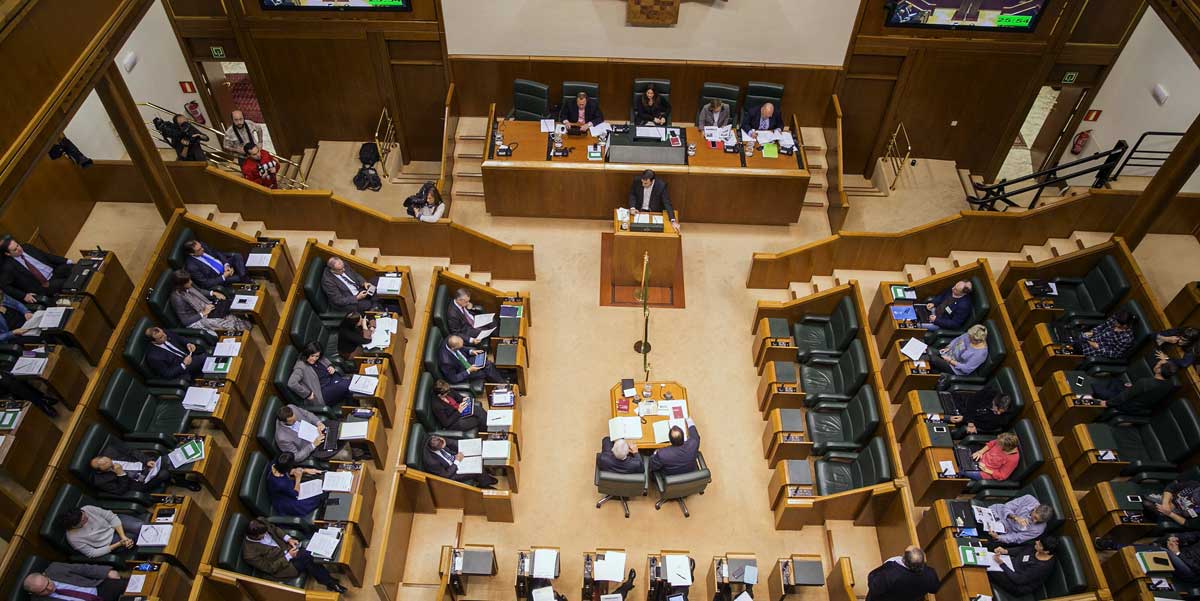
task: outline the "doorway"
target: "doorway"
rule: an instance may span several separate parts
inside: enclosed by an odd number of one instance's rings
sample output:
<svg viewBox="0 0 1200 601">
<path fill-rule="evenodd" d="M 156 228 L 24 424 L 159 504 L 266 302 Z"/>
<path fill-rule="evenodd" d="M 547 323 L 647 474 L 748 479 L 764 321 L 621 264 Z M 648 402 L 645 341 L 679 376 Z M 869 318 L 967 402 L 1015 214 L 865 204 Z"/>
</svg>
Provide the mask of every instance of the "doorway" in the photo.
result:
<svg viewBox="0 0 1200 601">
<path fill-rule="evenodd" d="M 230 114 L 235 110 L 241 111 L 245 118 L 262 126 L 264 145 L 269 152 L 274 153 L 275 149 L 262 110 L 247 69 L 244 62 L 199 61 L 198 66 L 204 77 L 203 83 L 216 106 L 216 113 L 213 117 L 214 122 L 223 132 L 230 124 Z"/>
<path fill-rule="evenodd" d="M 1067 129 L 1078 111 L 1087 92 L 1087 88 L 1076 86 L 1043 86 L 1020 129 L 1018 135 L 996 179 L 1014 179 L 1055 166 L 1065 149 Z"/>
</svg>

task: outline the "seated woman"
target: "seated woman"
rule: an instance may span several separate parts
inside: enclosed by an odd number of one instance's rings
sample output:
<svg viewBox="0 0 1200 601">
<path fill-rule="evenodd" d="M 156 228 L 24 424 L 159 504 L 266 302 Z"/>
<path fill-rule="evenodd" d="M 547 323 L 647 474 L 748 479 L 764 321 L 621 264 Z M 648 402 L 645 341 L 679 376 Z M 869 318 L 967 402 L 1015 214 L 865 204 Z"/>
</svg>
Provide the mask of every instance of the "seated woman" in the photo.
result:
<svg viewBox="0 0 1200 601">
<path fill-rule="evenodd" d="M 666 117 L 670 111 L 670 105 L 666 99 L 658 95 L 653 85 L 647 87 L 643 94 L 638 100 L 635 107 L 635 125 L 662 126 L 666 124 Z"/>
<path fill-rule="evenodd" d="M 0 342 L 9 343 L 41 343 L 41 336 L 30 335 L 31 328 L 25 328 L 26 322 L 33 317 L 33 313 L 23 304 L 18 300 L 0 292 Z"/>
<path fill-rule="evenodd" d="M 983 326 L 977 324 L 968 329 L 965 333 L 953 339 L 947 346 L 936 353 L 930 353 L 930 364 L 933 369 L 939 372 L 951 375 L 971 375 L 987 358 L 988 348 L 986 340 L 988 330 Z"/>
<path fill-rule="evenodd" d="M 220 292 L 204 290 L 193 285 L 191 276 L 185 269 L 178 269 L 173 274 L 174 288 L 170 296 L 170 304 L 176 315 L 185 327 L 203 329 L 211 331 L 224 330 L 249 330 L 250 324 L 244 320 L 230 315 L 230 306 L 232 301 Z"/>
<path fill-rule="evenodd" d="M 485 429 L 487 422 L 486 412 L 481 403 L 467 394 L 452 389 L 448 383 L 440 379 L 435 382 L 434 388 L 435 398 L 433 405 L 433 412 L 436 419 L 441 428 L 460 431 L 481 430 Z"/>
<path fill-rule="evenodd" d="M 360 353 L 364 345 L 370 343 L 375 329 L 375 320 L 370 318 L 359 312 L 352 311 L 344 317 L 338 328 L 338 352 L 343 358 L 348 360 Z"/>
<path fill-rule="evenodd" d="M 303 399 L 308 406 L 340 405 L 352 396 L 349 389 L 350 379 L 343 376 L 330 361 L 322 356 L 322 349 L 314 341 L 302 348 L 301 355 L 294 365 L 288 380 L 288 388 Z"/>
<path fill-rule="evenodd" d="M 324 493 L 304 499 L 298 499 L 303 476 L 322 474 L 321 470 L 310 468 L 302 468 L 295 465 L 292 453 L 281 453 L 267 469 L 265 485 L 274 513 L 281 516 L 292 516 L 301 517 L 306 516 L 322 506 L 326 497 Z"/>
<path fill-rule="evenodd" d="M 444 216 L 446 208 L 434 181 L 426 181 L 417 193 L 407 198 L 404 202 L 408 215 L 422 222 L 436 222 Z"/>
<path fill-rule="evenodd" d="M 1014 433 L 1006 432 L 1001 434 L 995 439 L 990 441 L 982 448 L 972 454 L 972 458 L 978 463 L 978 470 L 969 470 L 962 473 L 964 477 L 974 480 L 1005 480 L 1009 478 L 1019 463 L 1019 439 Z"/>
</svg>

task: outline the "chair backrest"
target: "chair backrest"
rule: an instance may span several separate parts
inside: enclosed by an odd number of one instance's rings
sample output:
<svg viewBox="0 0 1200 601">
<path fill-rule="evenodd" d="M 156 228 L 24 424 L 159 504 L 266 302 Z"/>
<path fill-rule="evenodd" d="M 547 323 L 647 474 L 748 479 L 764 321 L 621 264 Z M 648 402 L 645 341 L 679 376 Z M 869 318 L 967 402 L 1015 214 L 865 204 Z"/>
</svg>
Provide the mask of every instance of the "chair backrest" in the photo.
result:
<svg viewBox="0 0 1200 601">
<path fill-rule="evenodd" d="M 1013 415 L 1019 414 L 1025 405 L 1025 400 L 1021 391 L 1021 387 L 1017 383 L 1015 372 L 1009 367 L 1000 367 L 993 375 L 992 381 L 989 385 L 994 384 L 998 386 L 1002 394 L 1008 395 L 1012 402 L 1011 410 Z"/>
<path fill-rule="evenodd" d="M 519 121 L 535 121 L 546 117 L 549 113 L 549 86 L 538 82 L 522 79 L 515 79 L 513 83 L 513 117 Z"/>
<path fill-rule="evenodd" d="M 731 122 L 735 127 L 739 124 L 741 115 L 739 99 L 741 92 L 740 86 L 713 82 L 703 82 L 700 94 L 699 106 L 703 109 L 713 98 L 718 99 L 728 106 Z"/>
<path fill-rule="evenodd" d="M 871 439 L 859 453 L 851 465 L 851 477 L 855 488 L 869 487 L 893 479 L 893 471 L 883 439 L 879 436 Z"/>
<path fill-rule="evenodd" d="M 429 431 L 435 431 L 441 429 L 434 414 L 432 405 L 434 401 L 434 378 L 429 372 L 422 372 L 418 378 L 413 398 L 413 414 L 422 425 Z"/>
<path fill-rule="evenodd" d="M 985 377 L 989 376 L 1005 361 L 1007 354 L 1007 348 L 1003 341 L 999 328 L 995 322 L 991 320 L 987 320 L 984 325 L 987 330 L 986 338 L 987 348 L 987 355 L 984 361 L 971 375 Z"/>
<path fill-rule="evenodd" d="M 991 307 L 987 295 L 985 294 L 982 280 L 976 276 L 972 276 L 970 280 L 972 287 L 972 312 L 970 317 L 964 326 L 964 330 L 968 326 L 978 323 L 986 319 Z"/>
<path fill-rule="evenodd" d="M 1132 327 L 1134 335 L 1134 342 L 1131 353 L 1136 353 L 1145 345 L 1153 339 L 1154 332 L 1150 328 L 1150 323 L 1146 314 L 1140 305 L 1136 300 L 1130 300 L 1121 307 L 1135 316 L 1135 321 Z"/>
<path fill-rule="evenodd" d="M 1008 480 L 1020 483 L 1041 467 L 1045 460 L 1045 454 L 1036 431 L 1030 419 L 1020 419 L 1013 426 L 1012 430 L 1019 440 L 1019 462 Z"/>
<path fill-rule="evenodd" d="M 184 244 L 194 239 L 194 234 L 190 228 L 184 227 L 172 242 L 167 251 L 167 263 L 174 269 L 184 268 L 186 263 L 186 258 L 189 253 L 184 248 Z"/>
<path fill-rule="evenodd" d="M 69 460 L 68 470 L 82 483 L 87 483 L 91 482 L 92 470 L 89 464 L 91 459 L 99 455 L 100 451 L 108 445 L 113 438 L 113 434 L 100 423 L 93 423 L 84 433 L 77 445 L 74 453 Z"/>
<path fill-rule="evenodd" d="M 1034 593 L 1034 599 L 1047 599 L 1063 597 L 1083 593 L 1088 589 L 1088 582 L 1082 559 L 1075 540 L 1068 536 L 1060 536 L 1059 545 L 1055 553 L 1056 564 L 1046 581 L 1043 583 L 1042 590 Z"/>
<path fill-rule="evenodd" d="M 662 479 L 663 483 L 662 492 L 660 498 L 671 499 L 682 498 L 703 492 L 711 481 L 711 471 L 705 467 L 687 473 L 663 476 Z M 698 453 L 698 458 L 701 465 L 705 465 L 702 454 Z"/>
<path fill-rule="evenodd" d="M 291 344 L 298 348 L 303 348 L 308 342 L 316 342 L 324 349 L 327 338 L 334 333 L 326 326 L 313 306 L 305 298 L 295 300 L 296 305 L 288 325 L 288 331 Z"/>
<path fill-rule="evenodd" d="M 430 318 L 432 322 L 440 331 L 443 336 L 448 336 L 449 332 L 446 314 L 448 305 L 451 301 L 450 290 L 445 284 L 439 284 L 435 290 L 432 302 Z"/>
<path fill-rule="evenodd" d="M 782 107 L 782 98 L 784 94 L 784 86 L 781 84 L 757 81 L 750 81 L 747 85 L 744 106 L 748 109 L 759 106 L 770 101 L 774 105 L 778 114 L 783 118 Z"/>
<path fill-rule="evenodd" d="M 588 94 L 589 99 L 593 99 L 599 102 L 599 86 L 597 83 L 577 81 L 564 81 L 562 84 L 562 102 L 560 106 L 566 106 L 574 101 L 578 92 L 584 92 Z"/>
<path fill-rule="evenodd" d="M 423 425 L 419 421 L 415 421 L 410 424 L 408 436 L 405 443 L 404 458 L 405 463 L 409 468 L 421 471 L 424 471 L 423 458 L 423 450 L 426 444 L 426 431 Z"/>
<path fill-rule="evenodd" d="M 1187 398 L 1177 398 L 1167 402 L 1154 413 L 1150 424 L 1141 426 L 1143 443 L 1149 452 L 1156 456 L 1164 457 L 1169 461 L 1178 465 L 1184 463 L 1200 449 L 1200 418 Z"/>
<path fill-rule="evenodd" d="M 162 272 L 155 281 L 154 285 L 146 294 L 146 301 L 155 317 L 168 329 L 172 329 L 184 327 L 170 304 L 170 296 L 173 287 L 172 276 L 172 270 L 168 269 Z"/>
<path fill-rule="evenodd" d="M 123 368 L 117 368 L 112 374 L 99 403 L 98 411 L 112 422 L 121 432 L 135 431 L 143 420 L 143 414 L 154 409 L 150 393 L 146 386 L 131 373 Z"/>
<path fill-rule="evenodd" d="M 275 443 L 275 433 L 277 420 L 275 416 L 278 411 L 284 404 L 277 395 L 269 395 L 260 413 L 260 418 L 255 430 L 255 435 L 261 449 L 272 457 L 278 456 L 279 450 Z"/>
<path fill-rule="evenodd" d="M 1055 533 L 1061 526 L 1067 513 L 1054 485 L 1048 475 L 1043 474 L 1034 478 L 1030 483 L 1019 490 L 1019 497 L 1026 494 L 1033 495 L 1040 503 L 1050 506 L 1053 510 L 1053 517 L 1047 522 L 1046 533 Z"/>
<path fill-rule="evenodd" d="M 833 337 L 832 342 L 836 350 L 844 350 L 857 336 L 860 326 L 858 320 L 857 313 L 852 296 L 848 295 L 839 302 L 830 318 L 830 326 Z"/>
<path fill-rule="evenodd" d="M 1130 284 L 1115 258 L 1111 255 L 1105 255 L 1100 260 L 1083 278 L 1083 284 L 1094 305 L 1096 312 L 1107 313 L 1130 290 Z"/>
<path fill-rule="evenodd" d="M 271 515 L 272 509 L 265 482 L 266 474 L 270 461 L 266 455 L 258 451 L 251 451 L 244 468 L 238 491 L 240 501 L 257 516 L 266 517 Z"/>
<path fill-rule="evenodd" d="M 302 275 L 302 287 L 305 298 L 312 303 L 318 313 L 334 312 L 321 286 L 322 278 L 326 265 L 324 260 L 320 257 L 313 257 L 304 268 Z"/>
<path fill-rule="evenodd" d="M 49 565 L 51 561 L 38 555 L 29 555 L 22 561 L 21 566 L 15 575 L 7 585 L 10 589 L 5 601 L 29 601 L 35 599 L 44 599 L 44 597 L 32 597 L 29 593 L 25 591 L 22 585 L 25 578 L 32 573 L 37 572 L 43 572 Z"/>
<path fill-rule="evenodd" d="M 866 379 L 868 371 L 868 364 L 861 340 L 854 339 L 844 353 L 839 358 L 835 376 L 838 380 L 838 394 L 852 394 L 862 386 Z"/>
<path fill-rule="evenodd" d="M 666 79 L 648 78 L 638 78 L 633 81 L 632 89 L 631 108 L 631 117 L 637 103 L 641 101 L 641 97 L 647 88 L 653 86 L 655 92 L 669 103 L 671 94 L 671 87 L 670 80 Z"/>
<path fill-rule="evenodd" d="M 39 534 L 43 540 L 65 555 L 74 555 L 78 553 L 67 542 L 65 529 L 59 526 L 57 517 L 67 510 L 78 508 L 87 505 L 96 505 L 96 501 L 84 493 L 80 487 L 70 483 L 64 483 L 48 508 L 39 530 Z"/>
<path fill-rule="evenodd" d="M 218 542 L 214 564 L 217 568 L 244 574 L 251 575 L 254 571 L 244 560 L 242 554 L 242 548 L 247 526 L 252 519 L 246 514 L 231 510 L 228 514 Z"/>
<path fill-rule="evenodd" d="M 878 428 L 881 419 L 878 401 L 873 387 L 864 384 L 849 402 L 842 413 L 845 424 L 843 431 L 850 442 L 861 444 L 874 434 Z"/>
<path fill-rule="evenodd" d="M 299 350 L 291 345 L 285 345 L 280 354 L 273 369 L 272 380 L 278 393 L 286 403 L 303 405 L 305 400 L 289 389 L 287 383 L 294 366 L 299 357 Z"/>
<path fill-rule="evenodd" d="M 599 493 L 603 495 L 612 495 L 618 497 L 634 497 L 642 495 L 646 488 L 646 476 L 645 472 L 629 473 L 623 473 L 601 470 L 598 466 L 602 453 L 596 453 L 595 482 Z"/>
<path fill-rule="evenodd" d="M 143 316 L 137 321 L 126 340 L 122 353 L 125 363 L 133 368 L 144 379 L 156 379 L 156 375 L 149 367 L 146 361 L 146 354 L 151 341 L 144 335 L 145 330 L 155 325 L 148 316 Z"/>
<path fill-rule="evenodd" d="M 422 359 L 424 370 L 439 379 L 445 379 L 440 371 L 438 364 L 438 357 L 440 350 L 445 343 L 445 338 L 438 328 L 428 328 L 427 339 Z"/>
</svg>

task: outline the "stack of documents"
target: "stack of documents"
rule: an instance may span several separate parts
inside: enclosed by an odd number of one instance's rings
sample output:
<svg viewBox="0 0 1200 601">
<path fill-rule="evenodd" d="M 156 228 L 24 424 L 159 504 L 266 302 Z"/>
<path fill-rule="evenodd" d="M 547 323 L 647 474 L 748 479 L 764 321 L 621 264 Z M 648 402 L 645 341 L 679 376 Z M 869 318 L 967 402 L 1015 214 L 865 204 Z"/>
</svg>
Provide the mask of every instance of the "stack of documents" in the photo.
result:
<svg viewBox="0 0 1200 601">
<path fill-rule="evenodd" d="M 465 456 L 457 462 L 458 467 L 457 472 L 463 474 L 478 474 L 482 473 L 482 465 L 483 440 L 476 438 L 467 438 L 458 441 L 458 452 Z"/>
<path fill-rule="evenodd" d="M 639 440 L 642 435 L 641 419 L 637 417 L 616 417 L 610 419 L 608 423 L 610 439 L 614 441 L 620 439 Z"/>
<path fill-rule="evenodd" d="M 192 439 L 173 450 L 168 454 L 168 458 L 175 468 L 194 462 L 199 461 L 205 458 L 205 449 L 204 445 L 200 440 Z"/>
<path fill-rule="evenodd" d="M 929 346 L 916 338 L 911 338 L 902 346 L 901 351 L 905 356 L 914 361 L 919 360 L 921 356 L 925 353 Z"/>
<path fill-rule="evenodd" d="M 59 327 L 62 325 L 66 314 L 67 308 L 58 306 L 45 309 L 44 313 L 37 327 L 40 329 L 51 329 Z"/>
<path fill-rule="evenodd" d="M 20 411 L 16 410 L 9 410 L 7 411 L 0 412 L 0 429 L 11 429 L 15 427 L 17 420 L 20 415 Z"/>
<path fill-rule="evenodd" d="M 558 551 L 554 549 L 534 549 L 532 574 L 533 578 L 553 579 L 557 576 L 558 558 Z"/>
<path fill-rule="evenodd" d="M 219 357 L 234 357 L 239 355 L 242 344 L 235 338 L 222 339 L 217 343 L 213 351 L 213 355 Z"/>
<path fill-rule="evenodd" d="M 974 515 L 982 530 L 993 532 L 1000 534 L 1006 533 L 1006 529 L 1003 520 L 999 519 L 990 508 L 978 506 L 972 506 Z"/>
<path fill-rule="evenodd" d="M 246 267 L 268 267 L 270 262 L 271 257 L 271 253 L 251 253 L 247 256 L 246 263 Z"/>
<path fill-rule="evenodd" d="M 323 484 L 323 480 L 319 479 L 302 480 L 297 496 L 298 500 L 303 500 L 321 495 L 324 491 Z"/>
<path fill-rule="evenodd" d="M 186 390 L 182 403 L 183 407 L 193 411 L 206 412 L 210 413 L 215 410 L 220 394 L 219 389 L 209 387 L 197 386 L 189 386 Z"/>
<path fill-rule="evenodd" d="M 513 424 L 513 410 L 502 410 L 494 409 L 487 412 L 487 425 L 489 428 L 510 428 Z"/>
<path fill-rule="evenodd" d="M 339 440 L 346 440 L 365 439 L 367 435 L 369 422 L 365 421 L 349 421 L 341 423 L 339 430 Z"/>
<path fill-rule="evenodd" d="M 322 489 L 327 492 L 351 492 L 354 479 L 354 472 L 343 470 L 341 471 L 328 471 L 324 473 L 322 484 Z"/>
<path fill-rule="evenodd" d="M 202 367 L 203 373 L 222 374 L 228 373 L 231 368 L 232 360 L 230 357 L 207 357 Z"/>
<path fill-rule="evenodd" d="M 673 586 L 690 586 L 692 582 L 691 568 L 688 556 L 684 555 L 673 555 L 669 554 L 664 556 L 665 566 L 667 573 L 667 580 Z"/>
<path fill-rule="evenodd" d="M 124 592 L 128 595 L 134 595 L 142 592 L 145 582 L 146 576 L 143 574 L 131 574 L 128 579 L 127 585 Z"/>
<path fill-rule="evenodd" d="M 399 294 L 402 286 L 402 278 L 398 275 L 388 275 L 379 277 L 376 287 L 376 294 Z"/>
<path fill-rule="evenodd" d="M 593 579 L 597 581 L 604 581 L 619 582 L 624 581 L 626 577 L 625 570 L 626 554 L 622 552 L 610 551 L 605 551 L 603 559 L 599 559 L 594 562 L 593 569 Z"/>
<path fill-rule="evenodd" d="M 332 559 L 338 547 L 343 530 L 337 527 L 327 527 L 318 530 L 306 545 L 306 549 L 314 556 L 326 559 Z"/>
<path fill-rule="evenodd" d="M 379 381 L 378 377 L 367 375 L 354 374 L 352 377 L 349 388 L 351 392 L 364 395 L 371 395 L 375 393 Z"/>
<path fill-rule="evenodd" d="M 144 547 L 157 547 L 166 546 L 170 540 L 173 529 L 173 525 L 169 524 L 148 524 L 141 527 L 136 545 Z"/>
<path fill-rule="evenodd" d="M 27 375 L 32 376 L 41 375 L 47 363 L 47 358 L 43 357 L 19 357 L 11 371 L 12 375 Z"/>
<path fill-rule="evenodd" d="M 482 444 L 482 457 L 485 459 L 507 459 L 509 455 L 510 443 L 506 438 L 499 440 L 484 440 Z"/>
</svg>

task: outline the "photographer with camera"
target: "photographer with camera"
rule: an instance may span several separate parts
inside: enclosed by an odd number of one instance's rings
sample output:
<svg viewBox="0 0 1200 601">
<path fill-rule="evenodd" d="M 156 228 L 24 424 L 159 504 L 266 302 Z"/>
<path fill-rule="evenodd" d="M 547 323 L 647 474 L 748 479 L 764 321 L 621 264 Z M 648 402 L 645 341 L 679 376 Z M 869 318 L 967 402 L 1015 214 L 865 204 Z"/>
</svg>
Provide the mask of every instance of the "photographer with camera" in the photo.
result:
<svg viewBox="0 0 1200 601">
<path fill-rule="evenodd" d="M 180 114 L 175 114 L 170 122 L 165 121 L 156 117 L 153 121 L 155 127 L 160 133 L 165 141 L 176 151 L 178 160 L 185 161 L 206 161 L 206 156 L 201 143 L 209 140 L 208 136 L 200 131 L 184 116 Z"/>
</svg>

